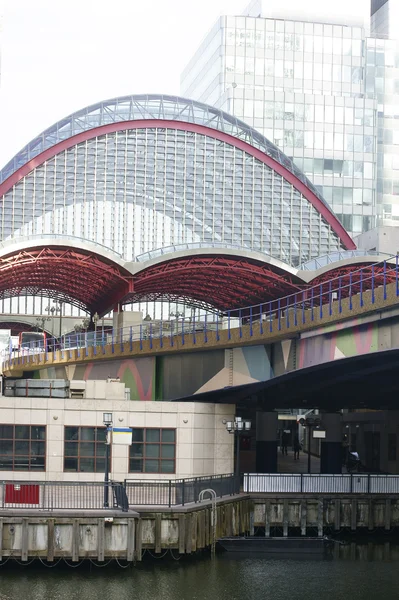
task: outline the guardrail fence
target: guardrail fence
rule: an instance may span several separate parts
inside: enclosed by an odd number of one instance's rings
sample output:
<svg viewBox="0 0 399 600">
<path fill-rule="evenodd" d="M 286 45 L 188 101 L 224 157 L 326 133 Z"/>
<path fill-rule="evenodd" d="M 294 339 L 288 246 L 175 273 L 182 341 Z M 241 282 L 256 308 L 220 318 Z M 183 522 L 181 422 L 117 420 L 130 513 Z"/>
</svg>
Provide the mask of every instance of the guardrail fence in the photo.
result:
<svg viewBox="0 0 399 600">
<path fill-rule="evenodd" d="M 243 481 L 243 491 L 247 493 L 290 493 L 363 494 L 399 494 L 399 475 L 361 474 L 351 473 L 353 474 L 244 474 Z"/>
<path fill-rule="evenodd" d="M 170 480 L 134 480 L 126 479 L 125 484 L 128 501 L 130 506 L 149 505 L 161 505 L 170 507 L 177 505 L 184 505 L 188 503 L 198 502 L 198 498 L 201 491 L 211 488 L 216 492 L 217 497 L 229 496 L 239 493 L 239 485 L 238 478 L 233 474 L 221 475 L 182 479 Z"/>
<path fill-rule="evenodd" d="M 65 509 L 88 510 L 97 510 L 104 509 L 104 493 L 105 485 L 108 485 L 109 509 L 120 509 L 124 511 L 128 511 L 128 503 L 124 484 L 119 482 L 110 482 L 106 484 L 102 482 L 45 482 L 23 481 L 1 481 L 0 486 L 0 508 L 4 509 L 13 508 L 47 510 Z"/>
</svg>

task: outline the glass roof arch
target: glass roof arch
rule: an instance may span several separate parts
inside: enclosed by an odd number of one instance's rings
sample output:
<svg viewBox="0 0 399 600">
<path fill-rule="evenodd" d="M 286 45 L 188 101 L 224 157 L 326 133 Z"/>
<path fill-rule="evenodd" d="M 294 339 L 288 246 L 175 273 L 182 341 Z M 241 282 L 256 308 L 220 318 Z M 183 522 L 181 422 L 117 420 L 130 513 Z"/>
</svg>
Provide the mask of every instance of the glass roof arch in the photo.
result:
<svg viewBox="0 0 399 600">
<path fill-rule="evenodd" d="M 196 101 L 177 96 L 154 94 L 144 94 L 119 97 L 103 101 L 84 108 L 73 113 L 52 125 L 33 139 L 10 160 L 0 171 L 0 184 L 8 178 L 22 166 L 49 148 L 62 141 L 88 130 L 112 123 L 126 121 L 159 119 L 192 123 L 202 125 L 226 133 L 244 141 L 268 155 L 294 175 L 313 192 L 322 203 L 328 207 L 327 203 L 317 189 L 295 164 L 276 146 L 260 133 L 236 117 L 209 105 Z"/>
</svg>

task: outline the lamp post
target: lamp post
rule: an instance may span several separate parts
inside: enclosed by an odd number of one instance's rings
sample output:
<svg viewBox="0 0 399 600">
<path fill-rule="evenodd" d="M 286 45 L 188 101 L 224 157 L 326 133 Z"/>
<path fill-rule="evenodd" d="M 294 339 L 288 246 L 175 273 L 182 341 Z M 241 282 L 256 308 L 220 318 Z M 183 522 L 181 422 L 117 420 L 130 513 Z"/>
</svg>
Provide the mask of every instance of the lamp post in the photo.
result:
<svg viewBox="0 0 399 600">
<path fill-rule="evenodd" d="M 92 321 L 94 324 L 94 330 L 95 332 L 94 341 L 95 339 L 94 343 L 96 346 L 96 338 L 97 328 L 97 324 L 100 318 L 97 312 L 96 311 L 92 317 Z"/>
<path fill-rule="evenodd" d="M 240 417 L 235 416 L 234 421 L 227 421 L 226 426 L 227 431 L 231 434 L 235 435 L 236 443 L 236 467 L 235 472 L 238 484 L 240 480 L 240 447 L 239 440 L 241 435 L 247 432 L 251 429 L 251 420 L 244 420 Z"/>
<path fill-rule="evenodd" d="M 112 431 L 112 413 L 103 413 L 103 422 L 106 429 L 105 454 L 105 462 L 104 485 L 104 507 L 107 508 L 109 507 L 109 457 L 110 451 L 109 453 L 112 437 L 111 439 Z"/>
</svg>

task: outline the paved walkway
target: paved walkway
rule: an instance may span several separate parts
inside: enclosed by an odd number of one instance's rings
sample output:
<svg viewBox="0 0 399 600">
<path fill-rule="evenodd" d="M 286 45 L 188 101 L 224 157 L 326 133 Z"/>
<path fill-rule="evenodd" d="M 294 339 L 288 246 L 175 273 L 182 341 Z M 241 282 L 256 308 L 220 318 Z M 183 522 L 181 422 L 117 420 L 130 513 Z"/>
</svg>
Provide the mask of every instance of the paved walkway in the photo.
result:
<svg viewBox="0 0 399 600">
<path fill-rule="evenodd" d="M 278 472 L 283 473 L 308 473 L 308 457 L 307 453 L 300 452 L 299 456 L 299 460 L 294 460 L 294 455 L 293 450 L 289 448 L 287 456 L 282 454 L 279 447 L 278 454 Z M 320 473 L 320 459 L 312 455 L 311 458 L 311 473 Z"/>
</svg>

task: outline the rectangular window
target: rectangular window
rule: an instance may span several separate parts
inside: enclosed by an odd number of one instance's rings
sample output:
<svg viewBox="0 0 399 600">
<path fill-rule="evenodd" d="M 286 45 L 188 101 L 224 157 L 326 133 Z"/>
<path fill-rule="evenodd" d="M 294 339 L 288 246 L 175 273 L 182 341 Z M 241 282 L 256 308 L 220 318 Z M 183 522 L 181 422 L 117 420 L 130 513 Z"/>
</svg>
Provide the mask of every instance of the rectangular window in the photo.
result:
<svg viewBox="0 0 399 600">
<path fill-rule="evenodd" d="M 84 427 L 66 426 L 64 429 L 64 472 L 105 472 L 105 455 L 106 427 Z"/>
<path fill-rule="evenodd" d="M 129 453 L 129 472 L 140 473 L 175 473 L 176 445 L 176 429 L 171 429 L 133 428 L 132 435 L 132 442 Z"/>
<path fill-rule="evenodd" d="M 45 471 L 46 439 L 46 427 L 33 425 L 0 425 L 0 470 L 27 471 Z"/>
</svg>

